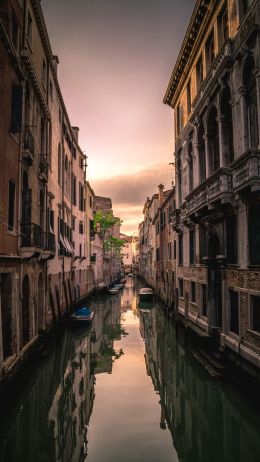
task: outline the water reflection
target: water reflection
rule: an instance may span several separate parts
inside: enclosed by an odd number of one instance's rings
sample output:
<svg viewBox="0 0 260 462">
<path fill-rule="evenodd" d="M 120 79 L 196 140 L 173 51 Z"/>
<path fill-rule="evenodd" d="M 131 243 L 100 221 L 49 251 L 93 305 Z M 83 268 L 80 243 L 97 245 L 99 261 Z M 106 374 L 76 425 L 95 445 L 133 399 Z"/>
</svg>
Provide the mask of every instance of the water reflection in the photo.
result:
<svg viewBox="0 0 260 462">
<path fill-rule="evenodd" d="M 156 391 L 159 391 L 161 408 L 161 428 L 169 428 L 180 461 L 187 462 L 195 461 L 200 462 L 216 461 L 229 462 L 258 462 L 260 458 L 260 417 L 250 405 L 246 405 L 241 396 L 225 384 L 210 378 L 204 369 L 198 365 L 186 347 L 182 332 L 176 340 L 176 331 L 172 323 L 168 323 L 161 309 L 156 309 L 141 314 L 141 331 L 146 343 L 146 360 L 147 374 L 150 375 Z"/>
<path fill-rule="evenodd" d="M 57 462 L 111 462 L 116 460 L 148 462 L 205 462 L 211 461 L 234 462 L 255 462 L 260 460 L 260 416 L 232 390 L 221 382 L 210 379 L 206 372 L 198 365 L 186 347 L 181 333 L 177 339 L 175 327 L 166 319 L 160 306 L 139 306 L 132 279 L 120 295 L 101 298 L 94 303 L 95 315 L 93 326 L 88 330 L 68 331 L 63 341 L 30 377 L 19 395 L 15 396 L 2 423 L 0 442 L 0 462 Z"/>
</svg>

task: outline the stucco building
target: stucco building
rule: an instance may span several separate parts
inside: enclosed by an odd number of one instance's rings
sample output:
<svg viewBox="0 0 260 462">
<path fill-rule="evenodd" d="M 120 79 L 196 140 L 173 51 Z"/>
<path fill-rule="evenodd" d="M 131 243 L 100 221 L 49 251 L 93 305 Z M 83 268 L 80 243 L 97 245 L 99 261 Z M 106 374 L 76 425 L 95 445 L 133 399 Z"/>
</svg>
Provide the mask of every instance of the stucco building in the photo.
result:
<svg viewBox="0 0 260 462">
<path fill-rule="evenodd" d="M 219 343 L 229 353 L 234 352 L 256 366 L 260 367 L 260 243 L 259 239 L 260 225 L 260 157 L 259 144 L 260 122 L 260 76 L 259 72 L 260 42 L 259 32 L 260 10 L 259 1 L 246 1 L 232 0 L 215 2 L 198 0 L 196 4 L 163 101 L 174 110 L 175 130 L 176 206 L 172 219 L 173 228 L 178 234 L 177 242 L 178 314 L 192 328 L 199 332 L 215 335 Z"/>
</svg>

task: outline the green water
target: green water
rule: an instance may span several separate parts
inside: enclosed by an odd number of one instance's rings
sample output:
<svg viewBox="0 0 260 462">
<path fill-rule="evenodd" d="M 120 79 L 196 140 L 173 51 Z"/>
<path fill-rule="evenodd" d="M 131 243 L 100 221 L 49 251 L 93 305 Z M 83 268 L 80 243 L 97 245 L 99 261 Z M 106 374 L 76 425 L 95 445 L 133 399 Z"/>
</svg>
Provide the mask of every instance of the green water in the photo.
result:
<svg viewBox="0 0 260 462">
<path fill-rule="evenodd" d="M 119 461 L 128 462 L 260 462 L 260 417 L 256 409 L 232 388 L 222 382 L 210 378 L 185 347 L 181 338 L 177 340 L 174 327 L 166 318 L 160 305 L 150 309 L 138 310 L 136 291 L 133 281 L 129 280 L 123 292 L 119 295 L 93 301 L 92 307 L 96 312 L 91 330 L 67 332 L 61 344 L 34 370 L 8 405 L 1 422 L 0 453 L 0 462 L 115 462 Z"/>
</svg>

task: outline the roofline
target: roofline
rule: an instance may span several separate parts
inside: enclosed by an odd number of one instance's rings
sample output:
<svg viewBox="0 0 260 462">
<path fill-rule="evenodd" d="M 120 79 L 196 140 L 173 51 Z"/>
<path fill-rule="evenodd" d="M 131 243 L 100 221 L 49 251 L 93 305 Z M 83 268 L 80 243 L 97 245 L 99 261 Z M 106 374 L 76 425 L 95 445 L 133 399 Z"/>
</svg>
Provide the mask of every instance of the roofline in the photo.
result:
<svg viewBox="0 0 260 462">
<path fill-rule="evenodd" d="M 197 0 L 181 47 L 169 82 L 163 99 L 163 103 L 168 105 L 172 107 L 172 101 L 181 78 L 183 74 L 183 70 L 193 50 L 194 43 L 196 42 L 198 32 L 208 10 L 209 4 L 211 9 L 214 5 L 215 1 L 210 6 L 211 0 Z"/>
</svg>

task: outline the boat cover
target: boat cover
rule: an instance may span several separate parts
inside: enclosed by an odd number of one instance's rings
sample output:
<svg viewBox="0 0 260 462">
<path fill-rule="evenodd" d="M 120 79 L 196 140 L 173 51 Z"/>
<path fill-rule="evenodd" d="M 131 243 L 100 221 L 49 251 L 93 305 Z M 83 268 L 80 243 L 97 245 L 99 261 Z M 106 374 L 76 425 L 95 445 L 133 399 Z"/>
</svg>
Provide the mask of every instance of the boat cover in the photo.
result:
<svg viewBox="0 0 260 462">
<path fill-rule="evenodd" d="M 82 307 L 82 308 L 77 309 L 75 313 L 76 316 L 89 316 L 92 312 L 92 310 L 91 309 L 86 307 Z"/>
</svg>

